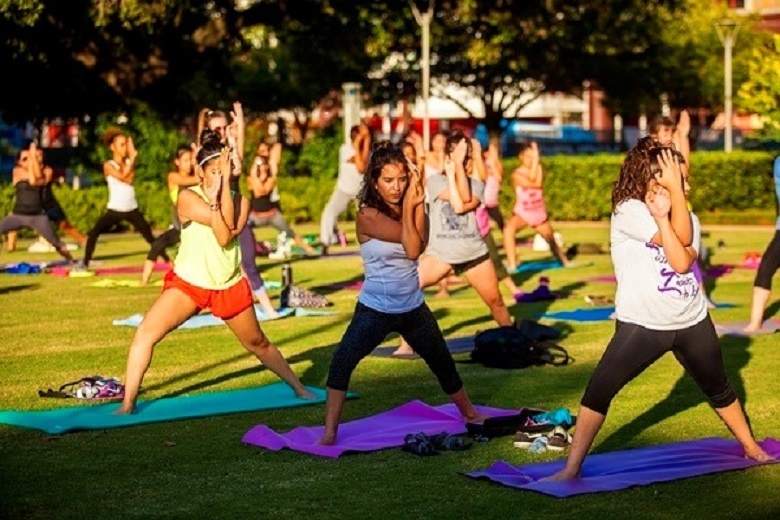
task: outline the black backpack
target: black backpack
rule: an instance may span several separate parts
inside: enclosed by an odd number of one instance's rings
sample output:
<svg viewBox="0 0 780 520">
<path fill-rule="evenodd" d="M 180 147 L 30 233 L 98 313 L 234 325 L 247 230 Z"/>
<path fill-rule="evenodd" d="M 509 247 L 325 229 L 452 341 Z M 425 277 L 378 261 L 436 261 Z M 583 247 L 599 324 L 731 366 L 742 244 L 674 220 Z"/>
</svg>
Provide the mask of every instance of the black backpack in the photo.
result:
<svg viewBox="0 0 780 520">
<path fill-rule="evenodd" d="M 482 364 L 487 367 L 512 369 L 547 364 L 558 366 L 566 365 L 573 361 L 564 348 L 547 340 L 532 340 L 525 335 L 517 328 L 513 326 L 503 326 L 482 331 L 475 335 L 474 342 L 474 349 L 471 353 L 471 360 Z"/>
</svg>

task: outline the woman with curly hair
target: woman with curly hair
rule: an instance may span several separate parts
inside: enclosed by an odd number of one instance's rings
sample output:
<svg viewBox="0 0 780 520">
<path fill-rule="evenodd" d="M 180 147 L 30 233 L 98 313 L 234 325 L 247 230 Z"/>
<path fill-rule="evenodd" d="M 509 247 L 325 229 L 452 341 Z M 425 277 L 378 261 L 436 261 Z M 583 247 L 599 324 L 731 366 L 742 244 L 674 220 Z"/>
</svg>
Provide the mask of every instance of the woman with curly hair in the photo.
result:
<svg viewBox="0 0 780 520">
<path fill-rule="evenodd" d="M 413 348 L 425 361 L 437 378 L 442 389 L 455 404 L 466 422 L 480 422 L 485 418 L 475 408 L 468 397 L 441 331 L 432 313 L 425 303 L 419 283 L 417 260 L 427 245 L 428 225 L 424 205 L 425 193 L 419 170 L 406 159 L 402 151 L 386 141 L 376 145 L 367 167 L 366 176 L 358 198 L 360 206 L 356 223 L 356 230 L 365 272 L 365 277 L 352 320 L 333 356 L 328 376 L 325 427 L 320 443 L 326 445 L 334 444 L 351 375 L 359 363 L 392 332 L 403 334 Z"/>
<path fill-rule="evenodd" d="M 755 441 L 737 396 L 726 375 L 716 332 L 700 288 L 690 268 L 698 255 L 700 231 L 698 218 L 688 211 L 686 196 L 689 189 L 687 171 L 681 171 L 674 149 L 660 146 L 651 137 L 641 139 L 627 155 L 612 193 L 611 254 L 617 280 L 616 307 L 616 330 L 593 374 L 582 398 L 574 437 L 565 467 L 548 479 L 564 480 L 578 477 L 585 457 L 605 420 L 612 399 L 627 384 L 667 352 L 672 352 L 708 398 L 717 413 L 743 448 L 747 458 L 763 462 L 771 458 Z"/>
</svg>

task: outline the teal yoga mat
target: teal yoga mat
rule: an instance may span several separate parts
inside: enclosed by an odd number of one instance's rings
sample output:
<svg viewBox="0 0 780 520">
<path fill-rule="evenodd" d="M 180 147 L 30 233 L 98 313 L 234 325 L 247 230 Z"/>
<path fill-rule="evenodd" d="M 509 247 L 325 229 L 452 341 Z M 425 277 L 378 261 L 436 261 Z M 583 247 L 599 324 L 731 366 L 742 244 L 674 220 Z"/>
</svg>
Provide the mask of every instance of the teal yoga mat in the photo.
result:
<svg viewBox="0 0 780 520">
<path fill-rule="evenodd" d="M 320 404 L 325 402 L 325 390 L 317 387 L 306 386 L 318 398 L 311 400 L 298 399 L 288 385 L 282 382 L 278 382 L 268 385 L 254 388 L 157 399 L 153 400 L 138 401 L 136 413 L 129 415 L 114 415 L 119 406 L 118 402 L 70 407 L 41 411 L 0 411 L 0 423 L 27 428 L 40 430 L 49 434 L 59 434 L 79 430 L 111 429 L 136 425 L 201 417 Z M 347 398 L 356 398 L 356 394 L 349 392 Z"/>
</svg>

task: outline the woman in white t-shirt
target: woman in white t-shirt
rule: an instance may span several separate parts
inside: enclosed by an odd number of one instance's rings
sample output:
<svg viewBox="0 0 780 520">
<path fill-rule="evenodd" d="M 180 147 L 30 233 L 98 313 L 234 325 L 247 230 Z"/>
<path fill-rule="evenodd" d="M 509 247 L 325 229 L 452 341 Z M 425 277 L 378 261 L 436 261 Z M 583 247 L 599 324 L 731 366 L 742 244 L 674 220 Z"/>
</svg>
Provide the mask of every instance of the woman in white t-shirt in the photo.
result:
<svg viewBox="0 0 780 520">
<path fill-rule="evenodd" d="M 687 210 L 688 172 L 681 172 L 673 148 L 661 146 L 649 136 L 639 141 L 626 157 L 612 192 L 611 253 L 617 281 L 616 306 L 616 330 L 592 376 L 581 401 L 576 430 L 565 467 L 547 479 L 564 480 L 578 477 L 585 457 L 602 425 L 613 397 L 628 383 L 670 350 L 702 390 L 720 417 L 745 450 L 745 457 L 758 461 L 772 459 L 755 441 L 737 396 L 726 375 L 716 332 L 698 283 L 690 269 L 698 254 L 700 232 L 698 218 Z"/>
<path fill-rule="evenodd" d="M 99 236 L 109 231 L 119 222 L 127 221 L 135 228 L 150 245 L 156 240 L 151 227 L 138 208 L 134 187 L 135 163 L 137 152 L 132 139 L 126 135 L 119 128 L 113 127 L 105 131 L 102 139 L 104 144 L 112 153 L 112 158 L 103 164 L 103 171 L 108 187 L 109 196 L 106 211 L 89 232 L 85 249 L 85 255 L 77 269 L 86 269 L 89 265 Z M 164 250 L 159 255 L 166 262 L 171 261 Z"/>
</svg>

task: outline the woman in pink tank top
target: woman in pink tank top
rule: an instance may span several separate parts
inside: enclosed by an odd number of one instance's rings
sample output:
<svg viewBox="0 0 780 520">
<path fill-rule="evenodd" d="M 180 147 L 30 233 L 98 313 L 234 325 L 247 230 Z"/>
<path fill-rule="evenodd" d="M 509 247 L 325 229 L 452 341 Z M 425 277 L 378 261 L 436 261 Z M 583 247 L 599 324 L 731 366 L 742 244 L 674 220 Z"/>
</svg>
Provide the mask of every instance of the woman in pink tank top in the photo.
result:
<svg viewBox="0 0 780 520">
<path fill-rule="evenodd" d="M 543 174 L 538 147 L 535 142 L 522 146 L 518 156 L 522 164 L 511 174 L 516 196 L 516 201 L 513 211 L 513 215 L 506 221 L 503 231 L 504 248 L 507 260 L 507 269 L 511 272 L 517 269 L 516 246 L 516 232 L 526 226 L 530 226 L 544 238 L 550 246 L 551 250 L 564 267 L 571 263 L 558 246 L 554 237 L 554 231 L 548 219 L 542 186 L 543 182 Z"/>
</svg>

